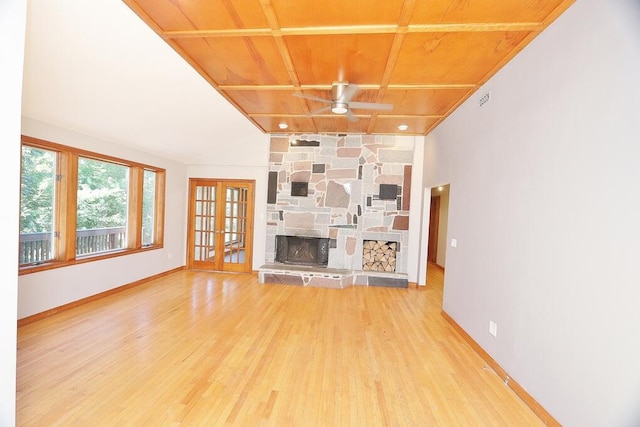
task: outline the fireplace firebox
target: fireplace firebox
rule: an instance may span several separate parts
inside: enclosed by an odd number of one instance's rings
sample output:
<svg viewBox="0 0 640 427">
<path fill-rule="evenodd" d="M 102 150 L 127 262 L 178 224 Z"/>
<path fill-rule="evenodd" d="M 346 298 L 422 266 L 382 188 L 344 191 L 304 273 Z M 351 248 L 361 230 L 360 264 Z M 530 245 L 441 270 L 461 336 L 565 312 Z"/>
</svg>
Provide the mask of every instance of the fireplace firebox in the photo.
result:
<svg viewBox="0 0 640 427">
<path fill-rule="evenodd" d="M 329 250 L 329 239 L 325 238 L 297 236 L 276 235 L 276 250 L 275 261 L 281 263 L 325 267 L 328 265 Z"/>
</svg>

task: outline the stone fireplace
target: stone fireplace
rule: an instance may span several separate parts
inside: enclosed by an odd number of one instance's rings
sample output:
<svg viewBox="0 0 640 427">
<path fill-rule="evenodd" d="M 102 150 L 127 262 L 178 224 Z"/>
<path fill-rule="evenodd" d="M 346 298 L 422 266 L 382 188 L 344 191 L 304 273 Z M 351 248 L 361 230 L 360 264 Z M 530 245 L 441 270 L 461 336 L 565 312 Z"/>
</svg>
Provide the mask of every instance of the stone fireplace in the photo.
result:
<svg viewBox="0 0 640 427">
<path fill-rule="evenodd" d="M 296 257 L 305 254 L 315 262 L 322 259 L 318 274 L 332 274 L 344 283 L 369 285 L 369 276 L 402 278 L 406 284 L 407 254 L 399 249 L 408 247 L 410 194 L 414 139 L 410 137 L 383 135 L 297 135 L 293 136 L 272 136 L 270 148 L 265 266 L 269 279 L 301 269 L 308 271 L 309 259 L 301 262 Z M 364 267 L 365 241 L 383 242 L 395 252 L 383 256 L 386 260 Z M 293 244 L 298 249 L 292 250 L 291 240 L 285 243 L 284 236 L 301 238 Z M 312 243 L 311 238 L 324 242 L 321 248 Z M 315 281 L 305 279 L 299 284 L 308 285 Z M 262 273 L 259 278 L 263 282 L 265 277 Z"/>
</svg>

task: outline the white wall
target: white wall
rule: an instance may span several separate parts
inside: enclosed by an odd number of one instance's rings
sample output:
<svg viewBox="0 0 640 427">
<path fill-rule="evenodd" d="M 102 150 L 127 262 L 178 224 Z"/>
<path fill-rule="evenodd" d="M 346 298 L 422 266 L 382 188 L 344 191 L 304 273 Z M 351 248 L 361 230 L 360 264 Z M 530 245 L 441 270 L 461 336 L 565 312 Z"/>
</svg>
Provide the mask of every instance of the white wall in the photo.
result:
<svg viewBox="0 0 640 427">
<path fill-rule="evenodd" d="M 2 0 L 0 4 L 0 57 L 2 61 L 0 68 L 0 111 L 2 115 L 0 122 L 0 141 L 2 141 L 2 156 L 0 156 L 0 169 L 2 173 L 0 184 L 3 201 L 9 206 L 19 206 L 20 166 L 20 116 L 25 27 L 26 23 L 26 0 Z M 16 249 L 18 245 L 19 209 L 5 209 L 0 210 L 0 233 L 3 237 L 0 249 L 0 325 L 0 426 L 15 426 L 16 374 L 16 337 L 17 291 Z"/>
<path fill-rule="evenodd" d="M 448 248 L 443 307 L 499 364 L 564 426 L 640 426 L 640 332 L 640 189 L 640 2 L 633 0 L 580 0 L 426 139 L 425 186 L 450 181 L 449 237 L 458 239 L 458 248 Z M 491 91 L 491 101 L 479 109 L 478 98 L 489 87 Z M 488 333 L 489 319 L 499 324 L 496 339 Z"/>
<path fill-rule="evenodd" d="M 26 135 L 66 145 L 156 166 L 166 169 L 166 194 L 164 247 L 160 249 L 35 273 L 20 276 L 18 298 L 18 318 L 26 317 L 163 272 L 185 265 L 187 194 L 186 166 L 178 163 L 128 148 L 117 144 L 23 117 L 22 132 Z M 15 261 L 15 248 L 10 258 Z"/>
</svg>

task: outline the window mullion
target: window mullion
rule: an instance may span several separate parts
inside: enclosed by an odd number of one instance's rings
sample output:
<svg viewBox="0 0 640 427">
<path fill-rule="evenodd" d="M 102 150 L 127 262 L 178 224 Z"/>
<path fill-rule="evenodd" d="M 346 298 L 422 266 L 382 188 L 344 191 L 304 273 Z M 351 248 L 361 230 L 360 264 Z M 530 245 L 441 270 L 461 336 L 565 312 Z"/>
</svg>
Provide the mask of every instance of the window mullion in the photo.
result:
<svg viewBox="0 0 640 427">
<path fill-rule="evenodd" d="M 142 245 L 142 236 L 141 232 L 142 228 L 143 185 L 143 176 L 144 170 L 140 167 L 129 167 L 128 209 L 127 232 L 127 247 L 131 249 L 140 248 Z"/>
<path fill-rule="evenodd" d="M 162 244 L 164 237 L 164 227 L 165 205 L 165 185 L 166 175 L 164 171 L 156 171 L 155 205 L 154 244 Z"/>
<path fill-rule="evenodd" d="M 76 213 L 78 163 L 78 156 L 70 152 L 60 152 L 59 157 L 59 169 L 58 173 L 62 178 L 56 181 L 58 190 L 56 199 L 57 209 L 56 227 L 60 237 L 56 240 L 57 254 L 56 258 L 60 261 L 69 261 L 75 259 L 76 247 L 76 224 L 77 222 Z"/>
</svg>

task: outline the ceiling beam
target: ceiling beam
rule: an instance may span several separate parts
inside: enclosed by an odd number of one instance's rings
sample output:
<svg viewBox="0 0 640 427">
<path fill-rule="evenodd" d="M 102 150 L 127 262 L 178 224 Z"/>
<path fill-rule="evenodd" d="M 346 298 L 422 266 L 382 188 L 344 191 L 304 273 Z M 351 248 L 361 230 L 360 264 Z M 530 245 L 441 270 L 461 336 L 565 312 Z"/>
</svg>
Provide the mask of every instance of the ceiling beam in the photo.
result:
<svg viewBox="0 0 640 427">
<path fill-rule="evenodd" d="M 255 37 L 272 37 L 276 35 L 287 36 L 332 35 L 367 34 L 389 34 L 401 32 L 416 33 L 461 32 L 541 32 L 545 27 L 544 23 L 463 23 L 441 24 L 411 24 L 406 26 L 393 24 L 381 25 L 326 26 L 310 27 L 238 29 L 210 30 L 181 30 L 159 31 L 163 38 L 168 39 L 193 38 Z M 268 17 L 275 12 L 267 6 L 262 6 L 266 8 L 265 15 L 270 22 L 276 16 Z"/>
</svg>

